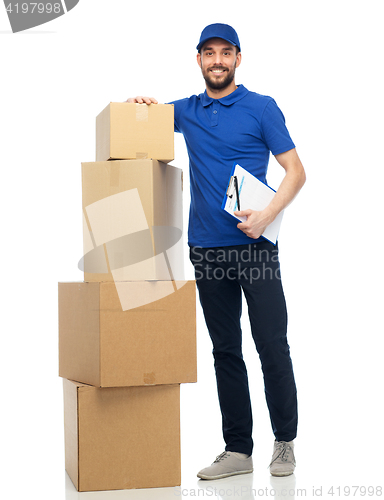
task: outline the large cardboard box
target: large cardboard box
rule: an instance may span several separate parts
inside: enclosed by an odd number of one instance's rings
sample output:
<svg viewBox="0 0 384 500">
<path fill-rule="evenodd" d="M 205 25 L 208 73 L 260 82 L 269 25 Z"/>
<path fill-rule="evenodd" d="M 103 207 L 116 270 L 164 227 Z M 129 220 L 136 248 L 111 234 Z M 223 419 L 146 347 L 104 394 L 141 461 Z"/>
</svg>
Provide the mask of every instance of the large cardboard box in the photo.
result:
<svg viewBox="0 0 384 500">
<path fill-rule="evenodd" d="M 80 262 L 80 267 L 84 272 L 84 281 L 184 280 L 183 249 L 182 169 L 153 160 L 118 160 L 110 162 L 98 162 L 82 163 L 82 197 L 84 240 L 84 256 Z"/>
<path fill-rule="evenodd" d="M 174 159 L 174 110 L 173 105 L 167 104 L 148 105 L 142 104 L 112 102 L 96 117 L 96 161 L 102 161 L 112 159 L 155 159 L 168 162 Z"/>
<path fill-rule="evenodd" d="M 180 485 L 181 481 L 180 452 L 180 385 L 168 385 L 149 387 L 107 388 L 102 389 L 66 380 L 64 380 L 65 467 L 68 474 L 78 491 L 89 491 L 137 488 L 168 487 Z"/>
<path fill-rule="evenodd" d="M 61 377 L 101 387 L 136 386 L 197 382 L 196 339 L 195 281 L 175 282 L 122 282 L 118 283 L 102 282 L 85 282 L 59 283 L 59 373 Z"/>
</svg>

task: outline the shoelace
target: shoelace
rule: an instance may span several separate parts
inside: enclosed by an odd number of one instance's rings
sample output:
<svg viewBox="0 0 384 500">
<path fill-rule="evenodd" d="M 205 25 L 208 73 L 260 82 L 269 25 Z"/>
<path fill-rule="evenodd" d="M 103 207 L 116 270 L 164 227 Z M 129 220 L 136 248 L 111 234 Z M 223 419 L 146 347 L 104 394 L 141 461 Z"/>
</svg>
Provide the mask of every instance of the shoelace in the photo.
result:
<svg viewBox="0 0 384 500">
<path fill-rule="evenodd" d="M 213 463 L 216 463 L 221 461 L 228 456 L 226 451 L 224 451 L 224 452 L 217 456 Z"/>
<path fill-rule="evenodd" d="M 279 442 L 275 451 L 273 455 L 272 460 L 268 467 L 269 467 L 279 458 L 281 458 L 281 460 L 286 462 L 287 461 L 292 450 L 291 446 L 289 446 L 287 442 L 283 441 L 282 441 L 280 442 Z M 293 462 L 295 465 L 295 461 L 293 458 Z"/>
</svg>

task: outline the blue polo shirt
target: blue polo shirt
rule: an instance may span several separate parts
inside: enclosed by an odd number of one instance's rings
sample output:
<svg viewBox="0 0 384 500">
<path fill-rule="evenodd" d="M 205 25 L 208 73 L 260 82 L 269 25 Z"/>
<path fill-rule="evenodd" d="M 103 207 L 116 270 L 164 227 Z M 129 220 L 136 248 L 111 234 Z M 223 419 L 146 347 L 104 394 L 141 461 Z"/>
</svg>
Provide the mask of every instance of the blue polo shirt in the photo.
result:
<svg viewBox="0 0 384 500">
<path fill-rule="evenodd" d="M 252 243 L 263 239 L 256 240 L 249 237 L 237 228 L 238 221 L 221 208 L 233 165 L 235 161 L 265 184 L 270 152 L 275 155 L 285 152 L 295 147 L 285 125 L 284 116 L 273 99 L 247 90 L 244 86 L 240 84 L 234 92 L 220 99 L 214 99 L 208 96 L 206 92 L 173 102 L 175 119 L 175 131 L 184 134 L 190 162 L 190 179 L 191 201 L 189 217 L 188 242 L 190 246 L 212 247 L 238 245 Z"/>
</svg>

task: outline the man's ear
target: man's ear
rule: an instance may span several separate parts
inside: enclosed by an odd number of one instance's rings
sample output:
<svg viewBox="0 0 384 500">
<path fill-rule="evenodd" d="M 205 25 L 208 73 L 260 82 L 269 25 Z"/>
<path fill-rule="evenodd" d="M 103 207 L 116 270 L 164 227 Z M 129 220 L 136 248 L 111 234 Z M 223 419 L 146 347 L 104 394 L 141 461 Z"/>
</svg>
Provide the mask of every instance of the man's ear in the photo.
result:
<svg viewBox="0 0 384 500">
<path fill-rule="evenodd" d="M 239 67 L 240 63 L 241 63 L 242 57 L 241 52 L 239 52 L 236 57 L 236 68 Z"/>
<path fill-rule="evenodd" d="M 199 51 L 197 54 L 197 62 L 200 68 L 201 68 L 201 54 Z"/>
</svg>

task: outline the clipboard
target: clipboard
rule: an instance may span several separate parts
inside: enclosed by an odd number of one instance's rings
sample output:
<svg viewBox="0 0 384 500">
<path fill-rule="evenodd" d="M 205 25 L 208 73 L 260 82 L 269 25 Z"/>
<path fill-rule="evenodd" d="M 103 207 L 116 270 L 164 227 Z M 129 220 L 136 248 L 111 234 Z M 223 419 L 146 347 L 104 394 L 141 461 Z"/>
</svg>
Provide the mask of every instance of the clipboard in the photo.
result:
<svg viewBox="0 0 384 500">
<path fill-rule="evenodd" d="M 267 207 L 274 196 L 276 191 L 262 182 L 235 162 L 233 166 L 227 189 L 223 200 L 221 208 L 238 220 L 243 222 L 246 221 L 246 217 L 239 217 L 234 215 L 235 211 L 240 210 L 240 204 L 243 210 L 248 209 L 260 211 Z M 265 230 L 262 235 L 266 239 L 275 245 L 277 241 L 278 236 L 284 211 L 281 211 L 275 219 Z"/>
</svg>

